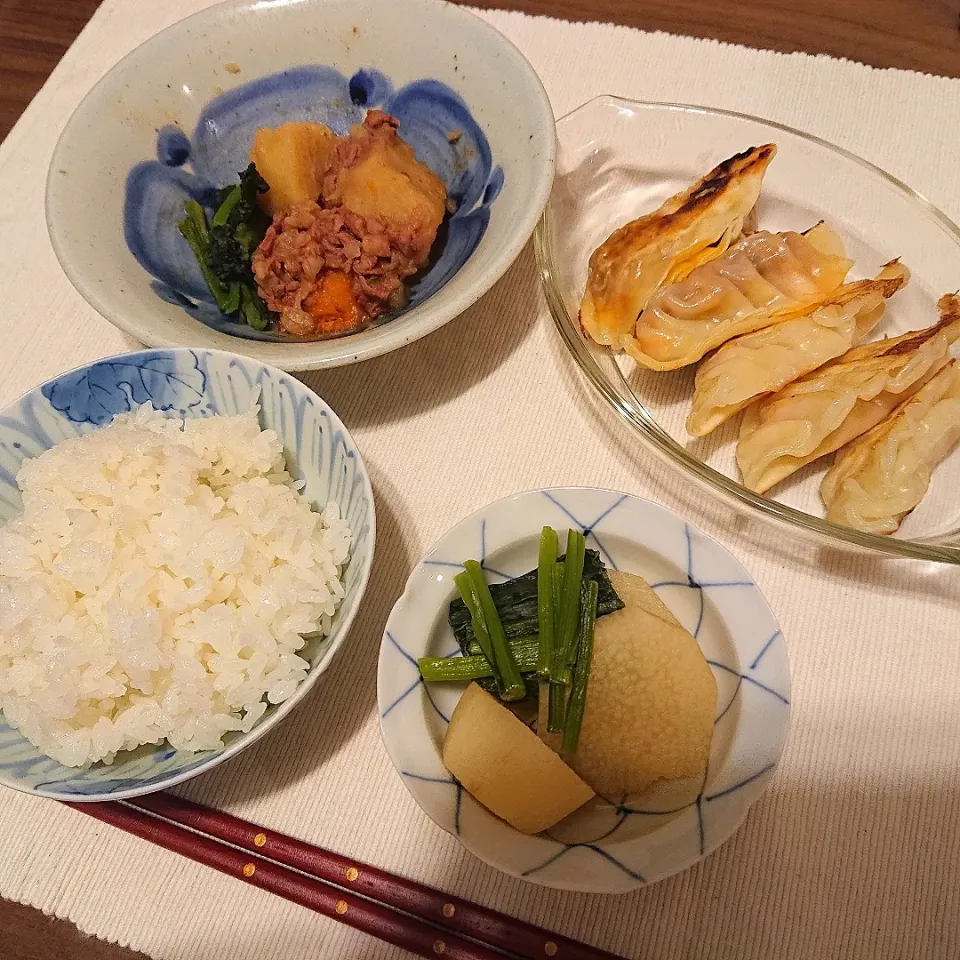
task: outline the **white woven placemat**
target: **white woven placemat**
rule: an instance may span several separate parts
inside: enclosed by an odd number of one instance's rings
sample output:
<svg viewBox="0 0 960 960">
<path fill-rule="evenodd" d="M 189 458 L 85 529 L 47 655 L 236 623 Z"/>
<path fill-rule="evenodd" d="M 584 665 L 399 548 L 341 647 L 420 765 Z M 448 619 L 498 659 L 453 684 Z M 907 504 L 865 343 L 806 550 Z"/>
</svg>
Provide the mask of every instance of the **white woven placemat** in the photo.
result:
<svg viewBox="0 0 960 960">
<path fill-rule="evenodd" d="M 348 644 L 319 688 L 277 732 L 188 788 L 190 796 L 635 958 L 709 958 L 956 958 L 960 952 L 960 577 L 952 568 L 852 556 L 816 548 L 760 522 L 744 521 L 657 461 L 589 398 L 546 313 L 528 249 L 503 281 L 474 309 L 427 339 L 380 360 L 307 378 L 342 416 L 363 449 L 378 498 L 377 560 L 366 604 Z M 552 893 L 500 875 L 475 859 L 423 817 L 395 774 L 379 742 L 374 666 L 383 624 L 413 562 L 450 525 L 480 505 L 521 488 L 574 483 L 611 486 L 664 502 L 725 543 L 751 570 L 783 624 L 792 664 L 794 698 L 791 740 L 772 787 L 734 838 L 695 869 L 630 896 L 605 897 Z M 598 93 L 714 105 L 771 117 L 821 135 L 878 163 L 960 219 L 960 177 L 953 143 L 960 125 L 960 82 L 829 59 L 782 55 L 612 27 L 485 13 L 528 56 L 543 79 L 558 116 Z M 357 960 L 402 954 L 347 928 L 47 802 L 4 791 L 0 797 L 0 895 L 70 918 L 84 930 L 166 960 Z M 134 346 L 84 303 L 61 273 L 48 242 L 43 215 L 44 176 L 55 139 L 80 98 L 115 61 L 154 32 L 205 4 L 203 0 L 106 0 L 0 150 L 0 405 L 65 368 Z M 482 412 L 479 437 L 464 433 L 459 416 L 468 407 Z"/>
</svg>

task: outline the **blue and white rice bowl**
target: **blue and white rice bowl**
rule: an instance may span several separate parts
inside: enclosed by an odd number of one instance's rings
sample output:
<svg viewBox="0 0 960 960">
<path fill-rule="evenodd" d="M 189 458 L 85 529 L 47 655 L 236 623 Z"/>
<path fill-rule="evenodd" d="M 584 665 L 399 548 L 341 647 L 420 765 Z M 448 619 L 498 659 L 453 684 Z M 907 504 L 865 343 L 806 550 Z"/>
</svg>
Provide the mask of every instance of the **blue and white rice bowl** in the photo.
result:
<svg viewBox="0 0 960 960">
<path fill-rule="evenodd" d="M 6 523 L 22 510 L 16 477 L 22 463 L 63 441 L 106 427 L 115 416 L 147 403 L 172 417 L 205 417 L 245 413 L 259 401 L 261 428 L 275 431 L 282 443 L 288 471 L 303 484 L 302 493 L 316 510 L 335 500 L 352 533 L 349 558 L 341 576 L 345 593 L 327 636 L 311 638 L 299 654 L 311 664 L 304 680 L 288 700 L 269 706 L 249 732 L 228 732 L 221 749 L 199 752 L 175 751 L 167 742 L 119 753 L 111 764 L 96 763 L 84 769 L 66 767 L 43 755 L 0 715 L 0 783 L 31 794 L 75 801 L 120 799 L 167 788 L 199 774 L 239 752 L 271 729 L 307 695 L 344 641 L 360 605 L 371 570 L 376 535 L 373 492 L 360 453 L 339 418 L 313 391 L 291 376 L 259 362 L 223 352 L 198 349 L 159 349 L 127 354 L 80 367 L 30 391 L 0 413 L 0 522 Z"/>
</svg>

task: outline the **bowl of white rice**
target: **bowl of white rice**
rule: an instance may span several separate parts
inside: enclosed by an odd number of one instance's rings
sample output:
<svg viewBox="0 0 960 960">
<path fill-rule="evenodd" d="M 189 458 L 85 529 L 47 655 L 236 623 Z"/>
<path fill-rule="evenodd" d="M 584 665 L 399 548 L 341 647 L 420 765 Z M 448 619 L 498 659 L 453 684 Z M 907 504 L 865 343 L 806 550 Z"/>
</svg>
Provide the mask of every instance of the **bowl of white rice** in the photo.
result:
<svg viewBox="0 0 960 960">
<path fill-rule="evenodd" d="M 345 427 L 320 397 L 291 375 L 253 360 L 213 350 L 163 349 L 126 354 L 76 369 L 34 389 L 0 413 L 0 784 L 41 796 L 74 800 L 118 799 L 168 788 L 227 759 L 266 733 L 306 695 L 343 643 L 361 602 L 373 560 L 375 521 L 372 489 L 361 456 Z"/>
</svg>

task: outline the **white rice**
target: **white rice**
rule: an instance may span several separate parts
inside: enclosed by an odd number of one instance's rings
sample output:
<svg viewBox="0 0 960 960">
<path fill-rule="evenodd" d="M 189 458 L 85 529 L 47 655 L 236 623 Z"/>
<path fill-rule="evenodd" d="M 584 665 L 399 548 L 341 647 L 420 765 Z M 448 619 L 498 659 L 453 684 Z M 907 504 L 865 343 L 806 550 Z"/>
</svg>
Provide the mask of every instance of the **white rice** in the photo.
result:
<svg viewBox="0 0 960 960">
<path fill-rule="evenodd" d="M 340 573 L 349 556 L 351 533 L 333 501 L 318 515 L 300 493 L 285 468 L 281 443 L 273 430 L 260 430 L 257 408 L 244 415 L 172 420 L 146 404 L 98 431 L 63 442 L 23 465 L 16 479 L 23 495 L 24 513 L 0 530 L 0 710 L 41 751 L 69 767 L 112 761 L 117 752 L 167 740 L 175 749 L 193 751 L 218 748 L 226 731 L 250 730 L 268 706 L 290 698 L 310 667 L 298 654 L 310 633 L 327 634 L 344 593 Z"/>
</svg>

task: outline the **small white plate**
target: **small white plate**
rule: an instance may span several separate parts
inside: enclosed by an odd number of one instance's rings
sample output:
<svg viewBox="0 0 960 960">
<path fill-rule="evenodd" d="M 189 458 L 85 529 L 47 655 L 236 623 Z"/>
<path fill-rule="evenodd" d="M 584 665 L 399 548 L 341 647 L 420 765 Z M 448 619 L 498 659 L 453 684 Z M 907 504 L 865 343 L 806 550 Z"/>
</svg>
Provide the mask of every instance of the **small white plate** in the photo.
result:
<svg viewBox="0 0 960 960">
<path fill-rule="evenodd" d="M 383 741 L 407 788 L 428 815 L 482 860 L 507 873 L 550 887 L 593 892 L 624 892 L 684 870 L 714 850 L 735 831 L 772 776 L 781 755 L 788 729 L 790 685 L 786 648 L 780 628 L 754 581 L 725 548 L 664 507 L 619 492 L 590 488 L 557 488 L 521 493 L 493 503 L 454 526 L 416 566 L 387 623 L 379 658 L 378 695 Z M 493 583 L 516 576 L 536 567 L 539 537 L 542 526 L 551 525 L 562 535 L 572 525 L 586 533 L 588 548 L 599 550 L 607 566 L 639 574 L 649 581 L 685 627 L 696 637 L 717 679 L 718 703 L 711 754 L 704 781 L 657 784 L 644 794 L 611 803 L 597 799 L 545 834 L 526 837 L 490 813 L 459 786 L 442 764 L 441 747 L 448 720 L 466 685 L 422 683 L 416 658 L 454 654 L 458 649 L 447 621 L 447 606 L 456 593 L 453 578 L 467 558 L 480 559 Z"/>
</svg>

